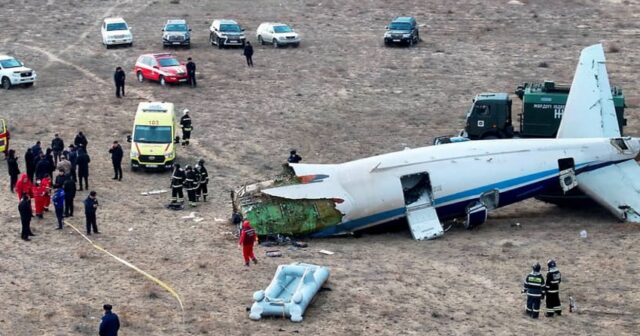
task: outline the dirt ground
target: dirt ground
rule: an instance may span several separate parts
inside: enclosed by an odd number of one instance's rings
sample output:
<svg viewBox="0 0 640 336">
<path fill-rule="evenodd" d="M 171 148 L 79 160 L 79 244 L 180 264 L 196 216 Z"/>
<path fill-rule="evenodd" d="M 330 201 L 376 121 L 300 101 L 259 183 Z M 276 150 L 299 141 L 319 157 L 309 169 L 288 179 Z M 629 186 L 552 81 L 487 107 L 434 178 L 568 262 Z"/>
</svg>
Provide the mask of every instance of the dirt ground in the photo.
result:
<svg viewBox="0 0 640 336">
<path fill-rule="evenodd" d="M 290 148 L 297 148 L 307 163 L 334 163 L 429 144 L 434 136 L 452 134 L 459 130 L 474 94 L 484 91 L 512 92 L 522 82 L 549 79 L 570 83 L 581 48 L 601 41 L 605 43 L 611 82 L 624 88 L 627 99 L 628 134 L 639 135 L 638 95 L 639 1 L 394 1 L 279 0 L 147 1 L 2 0 L 0 52 L 17 56 L 40 74 L 35 87 L 0 92 L 0 116 L 10 122 L 13 147 L 21 158 L 36 139 L 47 143 L 58 132 L 68 144 L 79 129 L 87 133 L 92 160 L 90 182 L 101 203 L 97 221 L 102 233 L 94 242 L 170 284 L 184 300 L 184 315 L 171 294 L 94 248 L 68 227 L 56 232 L 52 212 L 32 225 L 37 236 L 29 244 L 20 240 L 16 197 L 8 192 L 8 175 L 0 177 L 4 192 L 0 195 L 0 336 L 65 335 L 96 335 L 103 303 L 111 303 L 122 320 L 122 335 L 524 335 L 635 335 L 640 327 L 639 226 L 620 223 L 600 208 L 563 209 L 531 200 L 493 212 L 484 226 L 472 232 L 456 227 L 436 241 L 415 242 L 406 229 L 354 238 L 310 240 L 308 249 L 292 250 L 281 248 L 283 258 L 265 258 L 263 248 L 258 248 L 259 264 L 246 270 L 226 219 L 230 216 L 229 190 L 245 183 L 267 179 L 277 173 Z M 211 177 L 211 201 L 196 208 L 203 222 L 180 219 L 189 213 L 164 210 L 168 195 L 141 196 L 139 192 L 168 187 L 169 173 L 133 173 L 126 169 L 123 182 L 114 182 L 107 150 L 112 140 L 122 140 L 129 135 L 137 103 L 149 100 L 169 101 L 192 111 L 194 130 L 192 146 L 178 152 L 182 164 L 205 158 Z M 297 260 L 330 266 L 329 290 L 319 294 L 300 325 L 284 319 L 249 320 L 247 311 L 254 291 L 268 286 L 277 265 Z M 135 82 L 132 70 L 138 54 L 162 51 L 160 30 L 166 18 L 188 18 L 194 33 L 192 50 L 174 50 L 182 60 L 191 55 L 200 68 L 198 89 Z M 219 50 L 208 45 L 208 27 L 213 18 L 235 18 L 254 42 L 258 23 L 276 20 L 290 23 L 304 38 L 299 49 L 255 46 L 255 68 L 246 68 L 240 49 Z M 532 320 L 523 315 L 524 296 L 520 294 L 521 282 L 535 260 L 543 263 L 555 257 L 563 274 L 562 297 L 565 313 L 561 318 Z M 381 39 L 385 26 L 394 15 L 416 15 L 423 41 L 415 48 L 383 48 Z M 107 16 L 123 16 L 134 29 L 134 48 L 105 49 L 100 43 L 100 22 Z M 127 69 L 127 98 L 115 99 L 111 76 L 116 65 Z M 83 227 L 81 202 L 87 195 L 79 191 L 72 224 Z M 578 313 L 568 313 L 568 296 L 576 298 Z M 320 248 L 336 252 L 331 257 L 317 253 Z M 588 230 L 588 239 L 579 238 L 580 230 Z"/>
</svg>

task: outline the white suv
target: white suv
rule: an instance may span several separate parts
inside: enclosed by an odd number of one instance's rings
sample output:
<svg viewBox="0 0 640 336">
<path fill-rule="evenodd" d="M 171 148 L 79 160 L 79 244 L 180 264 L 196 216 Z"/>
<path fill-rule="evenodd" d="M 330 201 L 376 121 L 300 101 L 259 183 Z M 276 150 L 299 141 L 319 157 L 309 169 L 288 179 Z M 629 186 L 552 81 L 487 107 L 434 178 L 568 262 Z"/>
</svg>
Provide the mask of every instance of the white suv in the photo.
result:
<svg viewBox="0 0 640 336">
<path fill-rule="evenodd" d="M 132 46 L 133 42 L 133 37 L 131 32 L 131 28 L 127 24 L 122 18 L 106 18 L 103 22 L 101 29 L 102 39 L 102 43 L 108 48 L 114 45 L 125 45 Z"/>
<path fill-rule="evenodd" d="M 23 63 L 10 56 L 0 55 L 0 85 L 5 89 L 9 89 L 13 86 L 18 85 L 22 85 L 26 87 L 32 86 L 36 80 L 37 76 L 35 72 L 31 68 L 24 67 Z"/>
<path fill-rule="evenodd" d="M 281 46 L 290 45 L 298 47 L 300 43 L 299 35 L 291 28 L 287 24 L 281 23 L 272 23 L 266 22 L 259 25 L 256 34 L 258 42 L 261 44 L 271 43 L 276 48 Z"/>
<path fill-rule="evenodd" d="M 210 41 L 211 45 L 217 45 L 220 49 L 226 46 L 242 46 L 244 47 L 246 39 L 244 31 L 236 21 L 224 19 L 215 19 L 210 26 Z"/>
</svg>

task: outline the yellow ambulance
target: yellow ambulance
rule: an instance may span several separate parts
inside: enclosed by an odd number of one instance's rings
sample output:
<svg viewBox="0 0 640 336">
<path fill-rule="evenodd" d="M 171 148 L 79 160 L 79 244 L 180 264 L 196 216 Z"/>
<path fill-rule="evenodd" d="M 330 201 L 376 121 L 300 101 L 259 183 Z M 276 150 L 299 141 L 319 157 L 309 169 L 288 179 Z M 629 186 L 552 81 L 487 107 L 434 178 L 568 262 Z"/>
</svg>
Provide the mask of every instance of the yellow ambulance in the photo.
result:
<svg viewBox="0 0 640 336">
<path fill-rule="evenodd" d="M 180 139 L 176 136 L 177 128 L 175 111 L 173 103 L 157 102 L 141 102 L 138 106 L 134 121 L 133 132 L 127 139 L 131 144 L 130 158 L 132 170 L 137 170 L 138 168 L 153 169 L 171 169 L 176 158 L 176 145 Z"/>
</svg>

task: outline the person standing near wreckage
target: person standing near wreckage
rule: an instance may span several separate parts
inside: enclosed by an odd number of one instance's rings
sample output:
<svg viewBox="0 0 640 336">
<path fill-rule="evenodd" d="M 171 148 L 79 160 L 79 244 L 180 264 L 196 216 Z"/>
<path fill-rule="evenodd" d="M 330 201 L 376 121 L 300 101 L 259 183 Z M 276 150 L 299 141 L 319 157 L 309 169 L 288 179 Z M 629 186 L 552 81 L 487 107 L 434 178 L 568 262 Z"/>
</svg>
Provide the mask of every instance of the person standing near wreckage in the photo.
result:
<svg viewBox="0 0 640 336">
<path fill-rule="evenodd" d="M 562 311 L 561 303 L 559 295 L 559 286 L 561 282 L 561 274 L 557 267 L 555 260 L 551 259 L 548 262 L 548 269 L 545 288 L 546 290 L 546 311 L 545 315 L 548 317 L 553 317 L 555 313 L 559 316 L 561 315 Z"/>
<path fill-rule="evenodd" d="M 524 282 L 524 288 L 523 292 L 526 292 L 527 296 L 526 314 L 535 319 L 539 317 L 540 304 L 542 299 L 544 298 L 545 282 L 543 277 L 540 272 L 541 268 L 540 263 L 535 263 L 532 267 L 532 272 L 527 275 Z"/>
<path fill-rule="evenodd" d="M 208 190 L 208 185 L 209 179 L 208 172 L 204 165 L 206 160 L 202 159 L 201 158 L 198 162 L 197 169 L 199 171 L 200 175 L 200 187 L 199 193 L 202 197 L 203 202 L 207 202 Z"/>
<path fill-rule="evenodd" d="M 186 189 L 187 193 L 188 200 L 191 207 L 195 207 L 197 205 L 196 200 L 196 192 L 197 186 L 196 181 L 196 177 L 195 173 L 190 165 L 185 166 L 185 179 L 184 188 Z"/>
<path fill-rule="evenodd" d="M 180 120 L 180 124 L 182 129 L 183 138 L 182 136 L 182 146 L 188 146 L 190 138 L 191 132 L 193 130 L 191 116 L 190 118 L 189 112 L 191 112 L 187 109 L 183 109 L 183 115 Z"/>
<path fill-rule="evenodd" d="M 95 191 L 91 191 L 87 197 L 84 202 L 86 222 L 86 229 L 87 235 L 91 235 L 92 229 L 94 234 L 101 234 L 98 230 L 96 218 L 96 214 L 99 203 L 97 199 L 97 194 Z"/>
<path fill-rule="evenodd" d="M 254 246 L 257 242 L 257 236 L 255 230 L 251 226 L 249 221 L 245 220 L 242 227 L 238 244 L 242 249 L 245 266 L 249 267 L 251 259 L 257 265 L 257 259 L 254 254 L 253 250 Z"/>
<path fill-rule="evenodd" d="M 181 168 L 180 164 L 174 164 L 174 170 L 171 179 L 171 186 L 172 192 L 171 203 L 182 203 L 184 200 L 183 188 L 183 184 L 185 180 L 185 172 Z"/>
</svg>

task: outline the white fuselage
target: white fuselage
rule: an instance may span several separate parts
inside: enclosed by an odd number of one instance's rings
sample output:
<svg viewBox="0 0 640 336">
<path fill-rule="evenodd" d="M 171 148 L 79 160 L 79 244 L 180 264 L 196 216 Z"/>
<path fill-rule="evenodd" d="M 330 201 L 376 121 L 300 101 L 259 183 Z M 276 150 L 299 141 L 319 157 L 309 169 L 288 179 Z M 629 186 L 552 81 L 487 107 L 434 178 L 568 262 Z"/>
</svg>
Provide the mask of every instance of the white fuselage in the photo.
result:
<svg viewBox="0 0 640 336">
<path fill-rule="evenodd" d="M 334 165 L 328 179 L 342 187 L 344 201 L 336 206 L 344 215 L 342 224 L 318 235 L 337 234 L 356 230 L 405 216 L 405 203 L 401 177 L 414 174 L 429 173 L 432 193 L 432 204 L 436 209 L 441 220 L 462 216 L 467 205 L 478 201 L 480 194 L 496 189 L 500 195 L 499 207 L 538 195 L 552 183 L 558 186 L 559 159 L 573 158 L 576 173 L 635 158 L 640 148 L 638 139 L 625 138 L 624 142 L 629 149 L 623 151 L 613 145 L 611 139 L 603 138 L 570 139 L 525 139 L 474 141 L 411 149 Z"/>
</svg>

